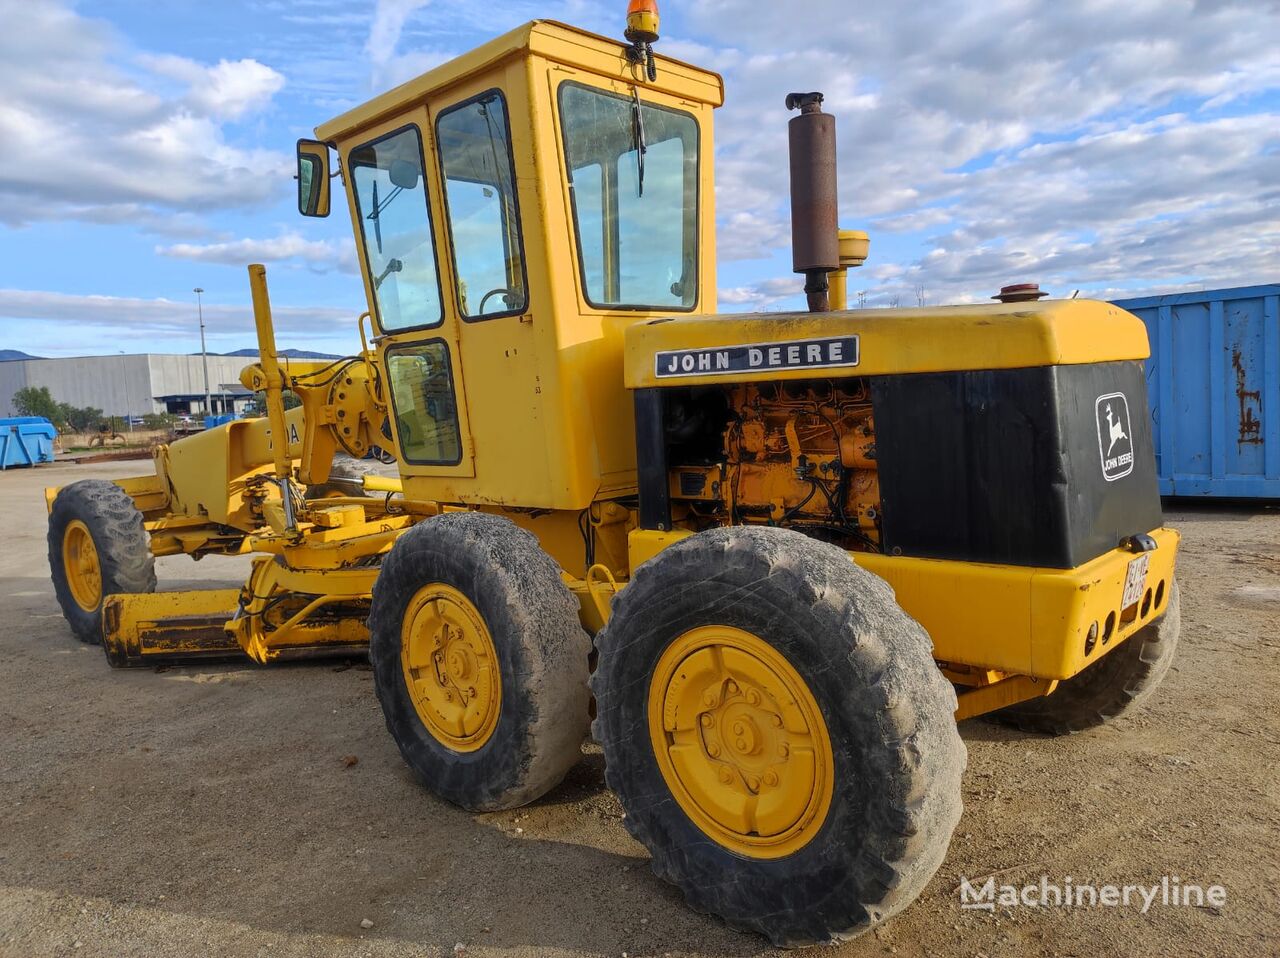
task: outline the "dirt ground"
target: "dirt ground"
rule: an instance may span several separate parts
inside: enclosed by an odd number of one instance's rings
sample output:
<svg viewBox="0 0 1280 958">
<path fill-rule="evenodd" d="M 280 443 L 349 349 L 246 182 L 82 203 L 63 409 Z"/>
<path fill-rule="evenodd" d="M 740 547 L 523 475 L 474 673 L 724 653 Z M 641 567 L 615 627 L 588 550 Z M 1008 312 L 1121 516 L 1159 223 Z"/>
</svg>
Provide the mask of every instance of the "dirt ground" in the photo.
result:
<svg viewBox="0 0 1280 958">
<path fill-rule="evenodd" d="M 293 956 L 759 956 L 777 954 L 765 944 L 684 907 L 678 894 L 651 874 L 644 849 L 626 835 L 619 806 L 604 786 L 601 755 L 590 748 L 567 782 L 542 801 L 516 813 L 474 815 L 444 804 L 415 785 L 384 728 L 367 665 L 352 663 L 111 671 L 99 649 L 75 641 L 56 608 L 47 570 L 42 486 L 146 471 L 144 462 L 0 472 L 0 937 L 0 955 Z M 961 726 L 969 752 L 964 814 L 945 863 L 921 899 L 891 923 L 826 955 L 1274 955 L 1280 952 L 1280 636 L 1280 511 L 1200 505 L 1168 513 L 1185 537 L 1180 564 L 1184 622 L 1180 658 L 1150 707 L 1136 718 L 1068 739 L 1031 738 L 973 720 Z M 957 885 L 995 872 L 999 883 L 1158 884 L 1163 876 L 1227 889 L 1226 907 L 1030 908 L 962 911 Z M 238 583 L 246 559 L 160 560 L 161 589 Z"/>
</svg>

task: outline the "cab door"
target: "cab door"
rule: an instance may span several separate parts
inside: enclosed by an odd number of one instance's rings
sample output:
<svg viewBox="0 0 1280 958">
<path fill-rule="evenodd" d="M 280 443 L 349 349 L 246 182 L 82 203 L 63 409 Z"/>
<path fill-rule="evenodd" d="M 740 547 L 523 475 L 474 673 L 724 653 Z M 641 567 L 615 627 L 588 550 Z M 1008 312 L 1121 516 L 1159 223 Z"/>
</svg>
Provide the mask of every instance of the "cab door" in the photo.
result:
<svg viewBox="0 0 1280 958">
<path fill-rule="evenodd" d="M 430 161 L 434 151 L 427 109 L 419 108 L 368 131 L 343 157 L 367 293 L 375 326 L 380 367 L 387 380 L 384 389 L 390 408 L 389 424 L 403 475 L 473 477 L 474 465 L 459 358 L 460 334 L 456 309 L 451 307 L 443 238 L 443 212 L 438 181 Z"/>
</svg>

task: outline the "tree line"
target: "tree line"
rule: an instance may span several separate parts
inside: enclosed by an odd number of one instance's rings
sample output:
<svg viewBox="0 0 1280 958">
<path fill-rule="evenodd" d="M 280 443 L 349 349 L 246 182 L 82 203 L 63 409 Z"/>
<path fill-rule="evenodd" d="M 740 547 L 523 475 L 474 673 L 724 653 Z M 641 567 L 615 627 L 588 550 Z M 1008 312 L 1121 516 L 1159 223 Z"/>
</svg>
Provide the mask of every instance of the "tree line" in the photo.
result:
<svg viewBox="0 0 1280 958">
<path fill-rule="evenodd" d="M 103 410 L 95 407 L 77 407 L 55 399 L 47 386 L 27 386 L 13 393 L 12 404 L 20 415 L 45 418 L 61 431 L 84 432 L 93 432 L 103 427 L 114 428 L 119 418 L 105 416 Z M 177 417 L 167 414 L 147 413 L 142 416 L 144 428 L 161 429 L 171 426 Z"/>
</svg>

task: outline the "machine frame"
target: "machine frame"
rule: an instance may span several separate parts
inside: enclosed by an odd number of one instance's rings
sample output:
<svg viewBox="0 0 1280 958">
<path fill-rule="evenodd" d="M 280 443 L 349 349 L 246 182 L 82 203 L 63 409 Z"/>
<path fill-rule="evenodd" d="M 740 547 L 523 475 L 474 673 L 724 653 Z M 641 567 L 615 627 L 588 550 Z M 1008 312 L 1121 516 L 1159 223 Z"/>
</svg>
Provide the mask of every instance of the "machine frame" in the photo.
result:
<svg viewBox="0 0 1280 958">
<path fill-rule="evenodd" d="M 324 381 L 325 364 L 277 360 L 263 269 L 249 268 L 262 360 L 242 376 L 249 387 L 267 390 L 270 417 L 229 424 L 156 451 L 157 475 L 116 481 L 143 512 L 154 555 L 262 554 L 232 609 L 230 593 L 167 593 L 106 598 L 104 640 L 114 663 L 243 651 L 256 661 L 359 648 L 367 636 L 361 617 L 376 578 L 376 563 L 405 528 L 446 510 L 496 511 L 534 534 L 559 565 L 591 633 L 607 622 L 611 599 L 636 567 L 694 530 L 672 515 L 644 408 L 665 384 L 654 373 L 658 351 L 852 334 L 863 344 L 857 375 L 1146 359 L 1149 351 L 1141 323 L 1114 307 L 1085 301 L 881 312 L 843 310 L 844 269 L 866 258 L 865 235 L 842 232 L 842 267 L 830 273 L 836 313 L 737 318 L 716 316 L 712 110 L 724 100 L 720 76 L 664 57 L 655 83 L 619 53 L 616 42 L 556 23 L 536 20 L 318 127 L 317 140 L 301 142 L 299 168 L 314 166 L 327 193 L 329 149 L 334 149 L 358 241 L 364 220 L 350 176 L 353 150 L 408 127 L 418 129 L 442 308 L 440 320 L 425 328 L 385 329 L 379 324 L 376 280 L 362 251 L 363 278 L 374 335 L 364 353 L 346 362 L 341 397 Z M 1140 614 L 1122 617 L 1115 605 L 1134 552 L 1119 546 L 1075 569 L 1038 568 L 854 552 L 850 558 L 892 583 L 904 608 L 928 629 L 946 677 L 962 688 L 958 718 L 1044 694 L 1118 646 L 1163 609 L 1154 592 Z M 697 296 L 686 310 L 594 306 L 584 286 L 576 234 L 557 90 L 567 82 L 685 112 L 698 123 Z M 441 114 L 494 90 L 505 97 L 527 294 L 524 308 L 492 318 L 463 316 L 435 126 Z M 399 348 L 440 341 L 451 359 L 461 453 L 456 463 L 413 465 L 399 448 L 400 479 L 366 479 L 367 496 L 303 505 L 280 491 L 325 481 L 335 451 L 365 452 L 388 422 L 388 360 Z M 1156 528 L 1149 577 L 1161 595 L 1172 578 L 1178 534 Z M 288 593 L 292 615 L 263 629 L 260 606 Z M 814 375 L 811 368 L 762 372 L 755 379 L 788 381 Z M 283 413 L 278 394 L 287 387 L 302 397 L 302 408 Z M 277 416 L 290 441 L 283 457 L 270 439 Z M 680 380 L 684 386 L 718 381 L 711 375 Z M 647 502 L 664 518 L 645 521 Z"/>
<path fill-rule="evenodd" d="M 157 449 L 154 475 L 47 490 L 51 575 L 67 620 L 83 641 L 102 643 L 112 666 L 247 656 L 256 662 L 367 651 L 387 727 L 410 768 L 436 794 L 475 811 L 519 807 L 549 792 L 578 760 L 590 725 L 633 834 L 694 906 L 786 946 L 851 938 L 909 905 L 941 864 L 960 813 L 964 751 L 955 720 L 989 713 L 1017 727 L 1063 735 L 1124 715 L 1157 687 L 1173 660 L 1180 627 L 1176 532 L 1162 525 L 1149 426 L 1143 419 L 1147 338 L 1140 320 L 1110 304 L 1077 300 L 885 310 L 846 309 L 847 271 L 866 260 L 867 235 L 838 229 L 834 122 L 817 92 L 789 94 L 794 271 L 803 274 L 809 313 L 716 314 L 712 111 L 724 100 L 718 75 L 652 53 L 659 20 L 654 0 L 631 0 L 625 45 L 547 20 L 530 23 L 324 124 L 298 146 L 299 212 L 328 215 L 331 177 L 342 178 L 370 310 L 357 321 L 362 351 L 332 364 L 282 362 L 276 349 L 264 267 L 248 267 L 260 355 L 241 380 L 264 395 L 267 417 L 228 424 Z M 156 593 L 155 555 L 255 555 L 241 589 Z M 339 451 L 359 460 L 378 445 L 394 449 L 399 477 L 331 475 Z"/>
</svg>

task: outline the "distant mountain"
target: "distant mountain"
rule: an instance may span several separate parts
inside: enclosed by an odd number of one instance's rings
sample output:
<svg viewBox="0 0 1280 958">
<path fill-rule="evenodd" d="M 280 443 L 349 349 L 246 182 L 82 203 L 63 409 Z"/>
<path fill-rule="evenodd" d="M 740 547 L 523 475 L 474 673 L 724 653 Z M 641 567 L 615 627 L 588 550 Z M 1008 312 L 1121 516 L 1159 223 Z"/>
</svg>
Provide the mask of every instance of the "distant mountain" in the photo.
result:
<svg viewBox="0 0 1280 958">
<path fill-rule="evenodd" d="M 0 361 L 26 360 L 42 358 L 27 354 L 19 350 L 5 349 L 0 349 Z"/>
<path fill-rule="evenodd" d="M 333 360 L 343 358 L 337 355 L 293 348 L 289 348 L 277 351 L 280 356 L 295 359 L 310 359 Z M 244 348 L 234 351 L 221 354 L 230 357 L 255 357 L 259 355 L 259 351 L 255 348 Z"/>
</svg>

